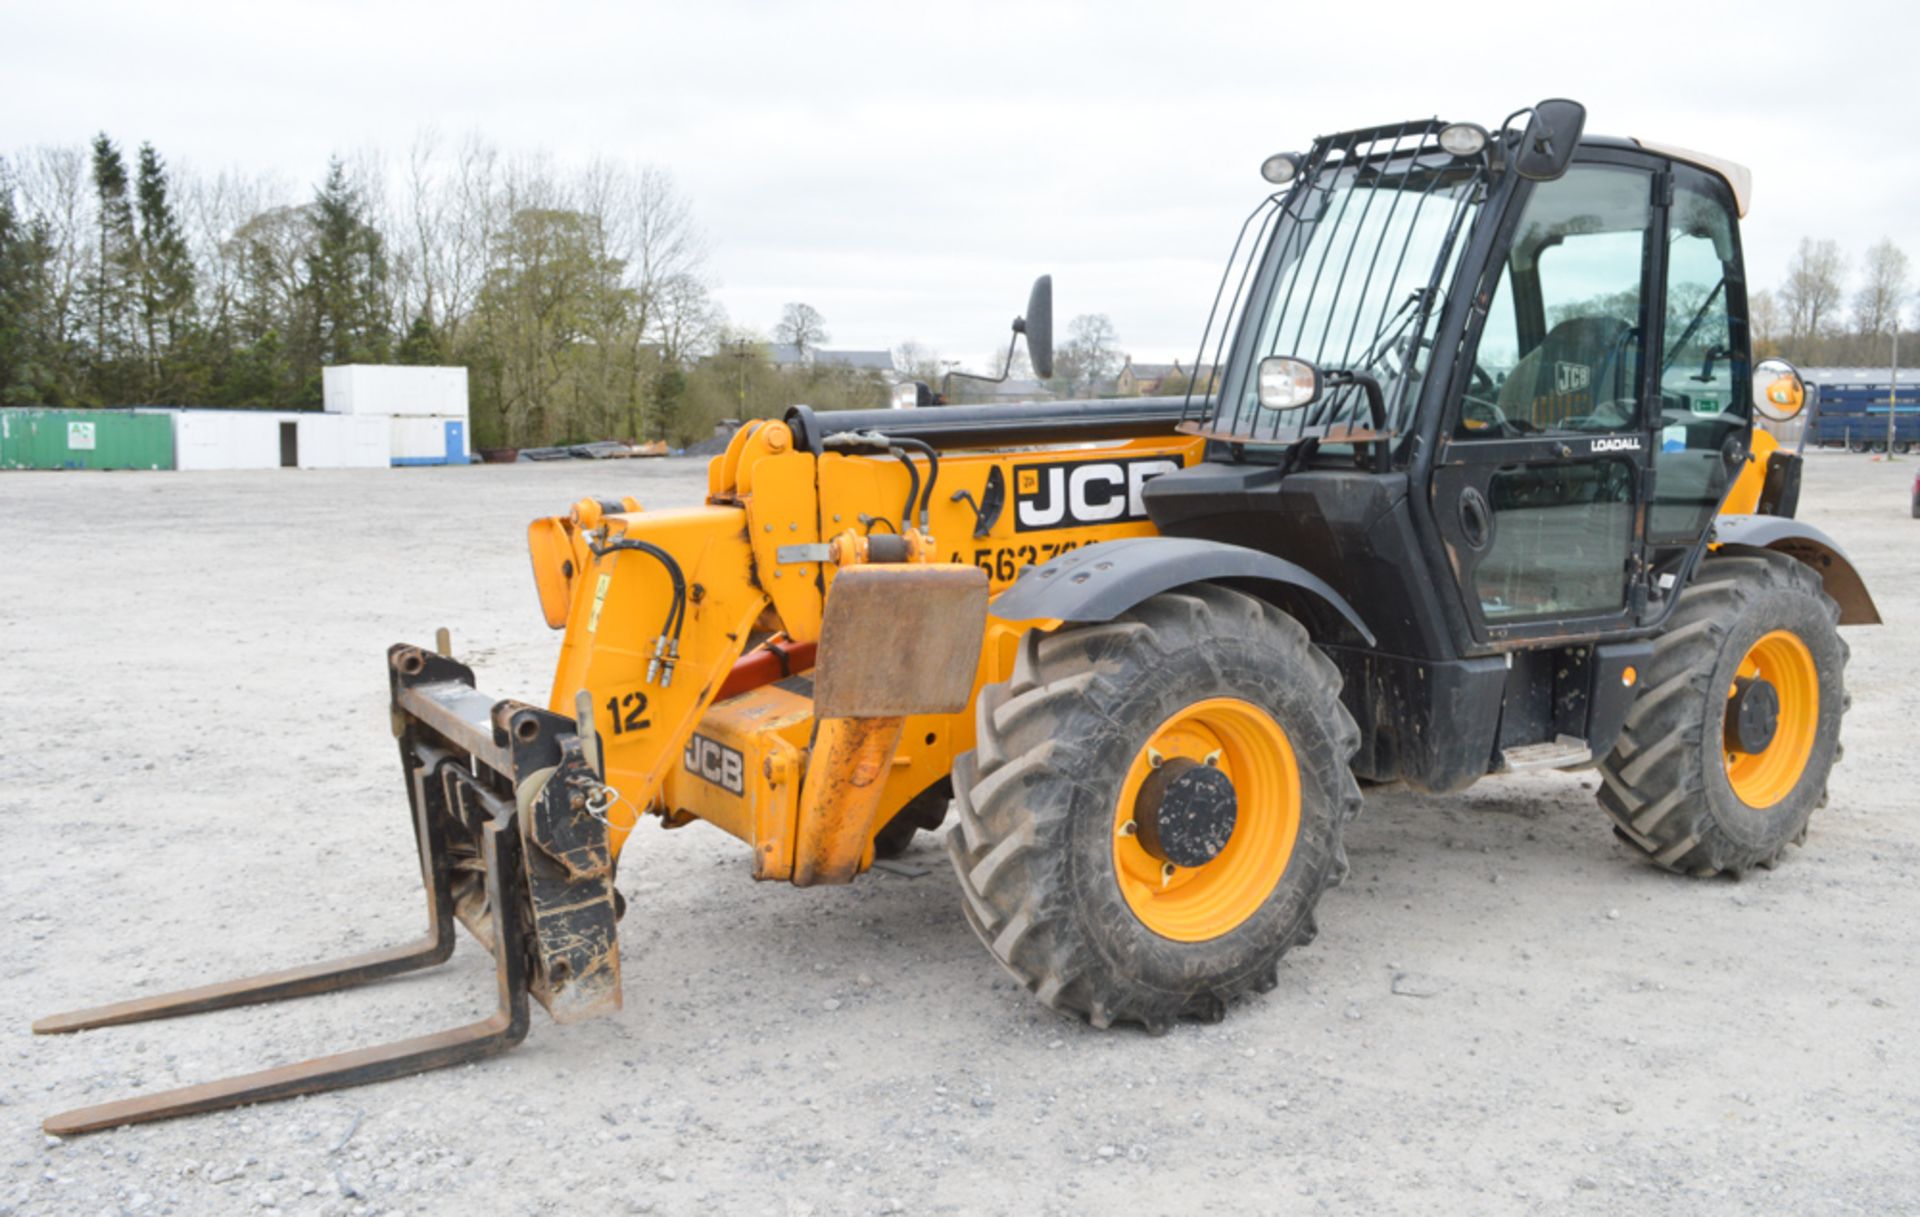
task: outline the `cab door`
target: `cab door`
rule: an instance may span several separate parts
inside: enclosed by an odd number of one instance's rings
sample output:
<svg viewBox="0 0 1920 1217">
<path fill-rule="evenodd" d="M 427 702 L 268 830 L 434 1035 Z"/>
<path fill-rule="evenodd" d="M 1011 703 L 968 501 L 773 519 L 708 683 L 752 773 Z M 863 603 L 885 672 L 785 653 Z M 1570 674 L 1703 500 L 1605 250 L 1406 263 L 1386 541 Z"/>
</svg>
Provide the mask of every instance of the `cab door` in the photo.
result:
<svg viewBox="0 0 1920 1217">
<path fill-rule="evenodd" d="M 1658 246 L 1666 209 L 1656 190 L 1665 186 L 1654 159 L 1623 153 L 1591 153 L 1556 180 L 1533 184 L 1507 229 L 1507 255 L 1479 286 L 1462 356 L 1463 392 L 1442 417 L 1431 489 L 1433 514 L 1472 638 L 1468 650 L 1498 649 L 1527 641 L 1602 634 L 1632 626 L 1646 598 L 1643 513 L 1652 458 L 1651 403 L 1658 399 L 1648 357 L 1653 322 Z"/>
</svg>

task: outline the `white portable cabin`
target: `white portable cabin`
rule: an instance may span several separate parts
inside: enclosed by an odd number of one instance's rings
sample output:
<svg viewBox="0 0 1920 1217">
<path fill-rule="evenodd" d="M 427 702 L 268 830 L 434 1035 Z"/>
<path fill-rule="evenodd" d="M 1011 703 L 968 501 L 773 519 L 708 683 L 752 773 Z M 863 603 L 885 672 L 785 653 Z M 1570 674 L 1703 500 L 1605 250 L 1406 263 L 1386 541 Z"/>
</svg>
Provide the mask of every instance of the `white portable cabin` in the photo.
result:
<svg viewBox="0 0 1920 1217">
<path fill-rule="evenodd" d="M 175 468 L 183 471 L 285 468 L 384 468 L 390 464 L 391 439 L 386 418 L 242 409 L 224 410 L 169 410 L 174 430 Z"/>
<path fill-rule="evenodd" d="M 325 411 L 338 415 L 390 417 L 391 460 L 394 465 L 458 464 L 468 463 L 469 408 L 467 370 L 463 367 L 429 367 L 386 365 L 339 365 L 322 369 Z"/>
</svg>

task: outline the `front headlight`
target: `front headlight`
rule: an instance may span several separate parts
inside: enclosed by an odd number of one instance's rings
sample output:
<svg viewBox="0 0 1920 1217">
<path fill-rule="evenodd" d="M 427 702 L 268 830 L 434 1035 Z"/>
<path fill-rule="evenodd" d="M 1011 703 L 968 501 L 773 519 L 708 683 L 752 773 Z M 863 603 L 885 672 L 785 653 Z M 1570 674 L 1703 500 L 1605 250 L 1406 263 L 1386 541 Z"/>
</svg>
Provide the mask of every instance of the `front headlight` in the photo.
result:
<svg viewBox="0 0 1920 1217">
<path fill-rule="evenodd" d="M 1267 409 L 1286 410 L 1301 408 L 1312 403 L 1318 396 L 1318 374 L 1313 365 L 1293 357 L 1271 356 L 1262 360 L 1258 368 L 1257 378 L 1259 406 Z"/>
</svg>

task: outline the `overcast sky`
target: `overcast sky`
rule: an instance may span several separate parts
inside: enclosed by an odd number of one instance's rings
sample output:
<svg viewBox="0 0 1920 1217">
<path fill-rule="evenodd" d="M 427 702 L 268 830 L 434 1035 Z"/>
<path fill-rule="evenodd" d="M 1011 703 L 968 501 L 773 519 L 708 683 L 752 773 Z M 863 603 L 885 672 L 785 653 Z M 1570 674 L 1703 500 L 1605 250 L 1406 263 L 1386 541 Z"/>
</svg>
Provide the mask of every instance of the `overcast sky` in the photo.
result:
<svg viewBox="0 0 1920 1217">
<path fill-rule="evenodd" d="M 1572 96 L 1589 106 L 1588 129 L 1704 149 L 1750 165 L 1756 182 L 1746 235 L 1751 278 L 1775 283 L 1801 235 L 1833 236 L 1853 259 L 1884 234 L 1920 261 L 1920 160 L 1911 143 L 1920 100 L 1912 68 L 1920 18 L 1909 4 L 1830 0 L 1824 3 L 1392 4 L 1168 4 L 658 3 L 353 3 L 348 0 L 145 4 L 7 1 L 0 50 L 0 148 L 83 141 L 102 128 L 128 148 L 148 139 L 176 164 L 273 170 L 302 185 L 319 177 L 329 154 L 381 148 L 397 163 L 420 130 L 481 134 L 510 150 L 548 149 L 563 161 L 597 154 L 669 168 L 713 242 L 712 275 L 734 322 L 769 330 L 786 300 L 807 300 L 826 316 L 834 347 L 883 347 L 914 338 L 950 355 L 978 358 L 998 340 L 1038 272 L 1054 273 L 1057 318 L 1104 311 L 1139 359 L 1191 355 L 1234 231 L 1262 191 L 1258 163 L 1326 131 L 1435 114 L 1487 124 L 1543 96 Z"/>
</svg>

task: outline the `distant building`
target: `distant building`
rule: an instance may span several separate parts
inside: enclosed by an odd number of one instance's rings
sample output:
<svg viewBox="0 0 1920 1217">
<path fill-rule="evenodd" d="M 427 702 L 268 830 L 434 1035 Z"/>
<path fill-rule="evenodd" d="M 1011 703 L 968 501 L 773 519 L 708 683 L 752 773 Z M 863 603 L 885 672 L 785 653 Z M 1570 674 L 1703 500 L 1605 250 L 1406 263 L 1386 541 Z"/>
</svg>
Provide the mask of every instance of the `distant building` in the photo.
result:
<svg viewBox="0 0 1920 1217">
<path fill-rule="evenodd" d="M 1185 394 L 1190 387 L 1203 395 L 1213 389 L 1213 369 L 1209 366 L 1203 368 L 1200 376 L 1193 378 L 1178 360 L 1168 363 L 1135 363 L 1130 356 L 1114 383 L 1114 391 L 1120 396 L 1152 396 L 1168 393 Z"/>
<path fill-rule="evenodd" d="M 843 350 L 810 348 L 803 350 L 792 344 L 770 344 L 767 349 L 770 362 L 778 369 L 789 370 L 816 367 L 841 368 L 855 371 L 876 373 L 890 385 L 900 379 L 890 350 Z"/>
</svg>

